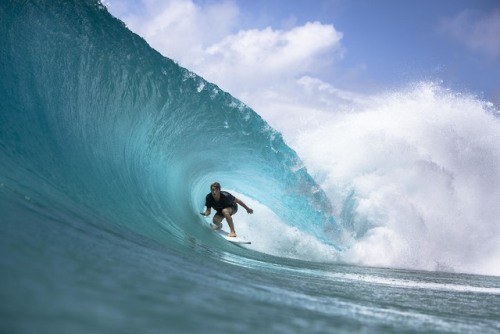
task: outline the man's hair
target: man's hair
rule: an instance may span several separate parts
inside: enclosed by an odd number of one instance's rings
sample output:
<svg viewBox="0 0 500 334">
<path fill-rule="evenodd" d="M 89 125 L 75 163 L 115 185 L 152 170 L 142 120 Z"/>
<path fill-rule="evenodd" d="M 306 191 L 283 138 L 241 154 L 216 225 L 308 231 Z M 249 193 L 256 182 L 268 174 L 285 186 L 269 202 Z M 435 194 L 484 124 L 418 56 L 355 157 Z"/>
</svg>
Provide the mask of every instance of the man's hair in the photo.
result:
<svg viewBox="0 0 500 334">
<path fill-rule="evenodd" d="M 220 183 L 218 182 L 213 182 L 215 183 L 211 184 L 210 189 L 211 191 L 213 187 L 214 187 L 219 190 L 221 189 Z"/>
</svg>

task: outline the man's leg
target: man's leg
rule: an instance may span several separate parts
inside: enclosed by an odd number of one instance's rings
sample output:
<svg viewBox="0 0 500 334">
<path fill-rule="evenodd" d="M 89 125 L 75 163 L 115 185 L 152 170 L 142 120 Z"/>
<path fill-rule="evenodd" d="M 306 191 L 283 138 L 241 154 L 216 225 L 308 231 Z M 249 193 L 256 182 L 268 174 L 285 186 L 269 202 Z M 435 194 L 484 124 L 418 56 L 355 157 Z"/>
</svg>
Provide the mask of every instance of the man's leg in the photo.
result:
<svg viewBox="0 0 500 334">
<path fill-rule="evenodd" d="M 220 229 L 222 227 L 222 223 L 221 222 L 223 218 L 217 214 L 215 214 L 213 218 L 213 224 L 215 225 L 214 229 Z"/>
<path fill-rule="evenodd" d="M 234 227 L 233 221 L 231 216 L 232 214 L 232 208 L 229 207 L 222 210 L 222 213 L 226 219 L 227 222 L 230 228 L 230 233 L 227 235 L 230 237 L 236 237 L 236 233 Z"/>
</svg>

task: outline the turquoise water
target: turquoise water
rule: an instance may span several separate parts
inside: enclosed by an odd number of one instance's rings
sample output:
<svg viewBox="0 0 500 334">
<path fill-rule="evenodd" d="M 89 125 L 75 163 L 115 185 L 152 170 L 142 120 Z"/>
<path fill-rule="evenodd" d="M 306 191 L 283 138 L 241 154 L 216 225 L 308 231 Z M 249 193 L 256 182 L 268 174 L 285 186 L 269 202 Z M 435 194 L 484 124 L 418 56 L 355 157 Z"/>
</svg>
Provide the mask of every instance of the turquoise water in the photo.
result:
<svg viewBox="0 0 500 334">
<path fill-rule="evenodd" d="M 5 333 L 243 333 L 259 331 L 269 333 L 432 332 L 495 333 L 500 331 L 500 278 L 492 276 L 355 266 L 333 261 L 349 247 L 341 241 L 347 227 L 334 216 L 330 201 L 306 170 L 298 156 L 258 114 L 217 87 L 158 54 L 95 1 L 3 1 L 0 6 L 0 227 L 0 332 Z M 216 181 L 246 200 L 257 211 L 253 217 L 240 212 L 235 216 L 237 232 L 252 239 L 252 246 L 240 247 L 225 242 L 207 228 L 207 222 L 199 214 L 211 182 Z M 251 225 L 269 221 L 269 231 L 283 238 L 269 238 L 265 230 Z"/>
</svg>

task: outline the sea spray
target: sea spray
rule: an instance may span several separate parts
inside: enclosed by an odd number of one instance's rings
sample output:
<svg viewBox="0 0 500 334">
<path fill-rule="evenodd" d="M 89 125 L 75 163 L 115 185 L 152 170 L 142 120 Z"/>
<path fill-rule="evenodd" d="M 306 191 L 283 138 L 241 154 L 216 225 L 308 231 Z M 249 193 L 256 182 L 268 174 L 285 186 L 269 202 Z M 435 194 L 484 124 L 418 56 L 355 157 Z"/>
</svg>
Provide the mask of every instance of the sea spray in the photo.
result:
<svg viewBox="0 0 500 334">
<path fill-rule="evenodd" d="M 320 125 L 299 133 L 292 144 L 328 195 L 342 224 L 347 230 L 344 236 L 350 245 L 341 258 L 348 262 L 376 266 L 402 267 L 416 269 L 455 271 L 498 275 L 500 268 L 496 265 L 500 260 L 499 228 L 500 204 L 500 121 L 497 110 L 493 105 L 474 96 L 459 94 L 446 89 L 435 83 L 424 82 L 402 90 L 370 97 L 370 105 L 354 106 L 350 112 L 334 112 L 322 114 Z"/>
</svg>

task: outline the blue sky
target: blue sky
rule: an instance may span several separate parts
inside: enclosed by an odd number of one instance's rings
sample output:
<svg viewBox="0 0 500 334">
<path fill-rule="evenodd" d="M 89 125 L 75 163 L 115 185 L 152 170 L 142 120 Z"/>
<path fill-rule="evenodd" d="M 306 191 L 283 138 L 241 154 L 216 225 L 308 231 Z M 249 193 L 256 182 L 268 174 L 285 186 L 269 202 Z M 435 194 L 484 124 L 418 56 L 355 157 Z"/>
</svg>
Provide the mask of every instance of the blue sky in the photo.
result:
<svg viewBox="0 0 500 334">
<path fill-rule="evenodd" d="M 346 54 L 340 67 L 335 69 L 337 74 L 361 67 L 365 69 L 355 81 L 349 84 L 354 89 L 368 85 L 400 85 L 412 80 L 440 79 L 453 88 L 479 94 L 484 93 L 484 98 L 500 102 L 500 2 L 492 0 L 440 0 L 400 1 L 395 0 L 313 1 L 302 0 L 298 1 L 276 0 L 272 1 L 238 1 L 241 10 L 257 20 L 248 20 L 245 24 L 249 29 L 253 25 L 261 28 L 268 26 L 286 29 L 289 24 L 299 25 L 315 21 L 333 24 L 335 29 L 343 33 L 342 45 L 345 49 Z M 492 43 L 492 51 L 483 46 L 471 47 L 468 40 L 481 23 L 489 20 L 491 36 L 485 36 L 485 44 Z M 334 80 L 335 73 L 328 73 L 331 77 L 324 80 Z"/>
<path fill-rule="evenodd" d="M 125 22 L 130 29 L 146 39 L 157 50 L 239 98 L 258 111 L 268 115 L 272 122 L 276 108 L 283 108 L 287 100 L 294 106 L 303 105 L 302 110 L 320 108 L 313 99 L 326 99 L 324 93 L 328 91 L 333 101 L 322 106 L 334 105 L 336 99 L 361 99 L 368 94 L 375 94 L 389 90 L 397 90 L 420 81 L 434 81 L 457 92 L 475 95 L 500 106 L 500 2 L 495 0 L 428 0 L 410 1 L 388 0 L 174 0 L 104 0 L 111 13 Z"/>
</svg>

